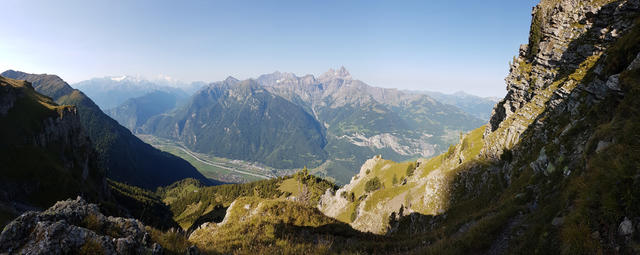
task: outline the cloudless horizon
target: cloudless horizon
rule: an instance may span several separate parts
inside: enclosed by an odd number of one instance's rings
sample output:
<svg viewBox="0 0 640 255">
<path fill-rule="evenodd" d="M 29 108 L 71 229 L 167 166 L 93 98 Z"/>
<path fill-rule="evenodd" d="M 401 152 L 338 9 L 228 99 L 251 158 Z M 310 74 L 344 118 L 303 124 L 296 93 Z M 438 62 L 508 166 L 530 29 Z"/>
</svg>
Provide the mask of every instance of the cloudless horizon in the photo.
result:
<svg viewBox="0 0 640 255">
<path fill-rule="evenodd" d="M 495 0 L 481 1 L 241 1 L 38 1 L 3 0 L 4 19 L 0 26 L 0 70 L 12 69 L 33 73 L 56 74 L 70 83 L 104 76 L 138 75 L 149 78 L 168 76 L 181 81 L 219 81 L 229 76 L 245 79 L 276 71 L 319 75 L 331 68 L 347 67 L 353 77 L 374 86 L 412 90 L 427 90 L 448 93 L 462 91 L 476 95 L 502 97 L 506 93 L 504 79 L 508 72 L 508 61 L 517 54 L 519 45 L 527 42 L 531 10 L 538 0 L 514 1 Z"/>
</svg>

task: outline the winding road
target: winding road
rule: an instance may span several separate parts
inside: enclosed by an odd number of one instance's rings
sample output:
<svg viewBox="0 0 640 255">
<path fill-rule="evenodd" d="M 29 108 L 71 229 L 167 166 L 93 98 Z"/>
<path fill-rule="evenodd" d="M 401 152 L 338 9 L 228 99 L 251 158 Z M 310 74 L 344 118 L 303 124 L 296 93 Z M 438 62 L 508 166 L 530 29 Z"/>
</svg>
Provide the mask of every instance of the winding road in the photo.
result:
<svg viewBox="0 0 640 255">
<path fill-rule="evenodd" d="M 202 163 L 216 167 L 222 168 L 230 171 L 242 174 L 249 175 L 261 178 L 268 179 L 272 178 L 272 177 L 264 175 L 248 172 L 243 171 L 228 167 L 221 164 L 208 161 L 199 158 L 192 152 L 186 149 L 181 146 L 176 146 L 184 152 L 198 161 Z"/>
</svg>

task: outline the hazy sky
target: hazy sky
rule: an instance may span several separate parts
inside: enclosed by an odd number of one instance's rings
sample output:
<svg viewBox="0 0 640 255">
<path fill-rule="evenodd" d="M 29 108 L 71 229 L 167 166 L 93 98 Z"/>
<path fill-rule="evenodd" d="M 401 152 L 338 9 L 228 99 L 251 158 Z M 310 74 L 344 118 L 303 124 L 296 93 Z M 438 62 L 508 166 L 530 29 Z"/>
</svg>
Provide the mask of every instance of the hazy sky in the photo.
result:
<svg viewBox="0 0 640 255">
<path fill-rule="evenodd" d="M 503 96 L 505 92 L 504 78 L 508 71 L 508 62 L 517 52 L 519 45 L 527 42 L 531 10 L 537 0 L 399 1 L 308 1 L 302 0 L 280 1 L 257 0 L 211 1 L 100 1 L 50 1 L 2 0 L 2 20 L 0 24 L 0 69 L 14 69 L 27 72 L 56 74 L 71 83 L 95 77 L 114 76 L 126 74 L 153 77 L 165 75 L 184 81 L 218 81 L 230 75 L 242 80 L 275 71 L 318 75 L 330 68 L 345 66 L 355 78 L 374 86 L 452 92 L 460 90 L 484 96 Z"/>
</svg>

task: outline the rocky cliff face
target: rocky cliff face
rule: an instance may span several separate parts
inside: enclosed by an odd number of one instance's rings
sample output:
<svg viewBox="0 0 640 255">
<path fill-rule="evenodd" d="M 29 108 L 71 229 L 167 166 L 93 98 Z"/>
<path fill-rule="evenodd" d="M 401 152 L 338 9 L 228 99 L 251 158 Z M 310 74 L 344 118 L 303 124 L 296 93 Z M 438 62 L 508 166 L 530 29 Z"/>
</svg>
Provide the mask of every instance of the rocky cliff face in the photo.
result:
<svg viewBox="0 0 640 255">
<path fill-rule="evenodd" d="M 600 100 L 608 93 L 620 91 L 614 81 L 602 80 L 586 83 L 582 79 L 591 69 L 594 74 L 603 74 L 602 60 L 606 59 L 605 51 L 616 41 L 628 31 L 637 15 L 638 5 L 636 1 L 562 1 L 544 0 L 533 9 L 531 31 L 529 44 L 520 46 L 519 54 L 511 63 L 510 72 L 506 79 L 508 94 L 494 109 L 486 134 L 493 138 L 486 150 L 487 156 L 495 157 L 501 154 L 504 149 L 509 149 L 519 142 L 521 134 L 531 125 L 541 127 L 540 114 L 545 110 L 549 112 L 557 108 L 557 112 L 567 111 L 573 119 L 579 118 L 578 101 L 591 105 Z M 590 99 L 584 100 L 577 95 L 582 91 L 591 95 Z M 568 100 L 572 102 L 563 105 Z"/>
<path fill-rule="evenodd" d="M 74 200 L 71 199 L 59 202 L 42 213 L 32 212 L 27 212 L 16 219 L 6 226 L 0 235 L 0 253 L 17 254 L 162 254 L 162 247 L 151 241 L 150 234 L 146 232 L 144 225 L 139 220 L 104 216 L 99 210 L 97 205 L 88 203 L 79 197 Z"/>
<path fill-rule="evenodd" d="M 638 106 L 638 80 L 640 56 L 640 1 L 542 1 L 534 10 L 529 44 L 521 47 L 519 55 L 513 61 L 509 75 L 506 79 L 508 94 L 495 109 L 484 136 L 485 144 L 482 157 L 499 165 L 491 170 L 502 178 L 512 192 L 522 192 L 518 198 L 530 208 L 523 218 L 515 217 L 511 220 L 518 224 L 535 224 L 540 227 L 508 228 L 504 230 L 505 236 L 522 247 L 545 246 L 568 253 L 638 253 L 636 236 L 622 228 L 639 223 L 631 220 L 638 216 L 636 204 L 640 193 L 636 186 L 640 181 L 638 177 L 637 139 L 638 115 L 631 109 Z M 524 241 L 524 234 L 518 237 L 517 231 L 550 235 L 553 239 L 546 241 Z M 477 182 L 471 178 L 460 178 L 462 182 L 470 185 L 468 192 L 488 187 L 487 182 Z M 513 186 L 522 185 L 523 175 L 544 176 L 525 181 L 527 187 L 517 191 Z"/>
<path fill-rule="evenodd" d="M 0 77 L 1 86 L 0 97 L 2 101 L 0 105 L 0 117 L 5 117 L 13 110 L 17 103 L 21 106 L 27 103 L 38 103 L 42 104 L 41 108 L 45 108 L 51 112 L 51 115 L 41 120 L 42 121 L 39 132 L 23 139 L 24 143 L 46 148 L 47 144 L 59 143 L 65 146 L 69 146 L 73 145 L 84 148 L 90 143 L 88 137 L 81 128 L 76 108 L 71 106 L 58 106 L 49 99 L 41 95 L 37 95 L 32 86 L 27 82 L 8 79 Z M 82 158 L 89 158 L 86 154 Z M 17 109 L 16 111 L 23 109 Z"/>
<path fill-rule="evenodd" d="M 97 156 L 89 139 L 82 129 L 76 108 L 72 106 L 57 106 L 51 99 L 36 93 L 30 83 L 0 77 L 0 124 L 0 135 L 3 145 L 0 149 L 0 163 L 2 167 L 0 182 L 0 205 L 5 204 L 10 211 L 18 212 L 29 206 L 43 207 L 51 205 L 55 201 L 80 194 L 93 198 L 103 197 L 106 188 L 104 173 L 96 164 Z"/>
<path fill-rule="evenodd" d="M 16 90 L 12 89 L 7 86 L 2 86 L 4 87 L 0 87 L 1 91 L 0 96 L 0 116 L 5 116 L 11 108 L 13 108 L 18 96 Z"/>
</svg>

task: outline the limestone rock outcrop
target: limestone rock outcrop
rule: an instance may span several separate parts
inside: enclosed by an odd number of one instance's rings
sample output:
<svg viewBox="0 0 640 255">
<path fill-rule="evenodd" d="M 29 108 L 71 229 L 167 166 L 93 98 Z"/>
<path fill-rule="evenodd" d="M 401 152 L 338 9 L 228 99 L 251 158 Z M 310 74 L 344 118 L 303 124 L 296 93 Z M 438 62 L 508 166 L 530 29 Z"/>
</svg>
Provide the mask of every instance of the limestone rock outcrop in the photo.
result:
<svg viewBox="0 0 640 255">
<path fill-rule="evenodd" d="M 593 104 L 595 100 L 602 100 L 611 90 L 619 92 L 615 85 L 617 80 L 615 76 L 608 80 L 597 80 L 587 84 L 580 84 L 581 80 L 574 78 L 584 76 L 592 67 L 595 74 L 601 74 L 603 66 L 596 66 L 596 61 L 602 57 L 606 57 L 604 53 L 610 45 L 624 35 L 633 24 L 640 7 L 639 1 L 611 1 L 604 5 L 591 1 L 568 0 L 564 1 L 543 0 L 532 10 L 532 21 L 529 44 L 520 46 L 519 55 L 510 63 L 510 71 L 505 80 L 507 85 L 507 95 L 494 108 L 485 136 L 494 133 L 492 141 L 485 150 L 487 156 L 497 158 L 505 149 L 509 149 L 520 141 L 520 137 L 530 125 L 541 127 L 539 114 L 544 110 L 566 111 L 577 116 L 578 100 L 574 88 L 592 95 L 593 100 L 586 100 L 585 104 Z M 570 104 L 563 104 L 567 101 L 574 101 Z M 567 100 L 570 96 L 575 98 Z"/>
<path fill-rule="evenodd" d="M 23 214 L 7 225 L 0 235 L 0 253 L 17 254 L 73 254 L 77 253 L 86 254 L 162 254 L 162 247 L 152 242 L 149 233 L 145 230 L 145 226 L 139 220 L 107 216 L 103 215 L 99 210 L 97 205 L 88 203 L 79 196 L 78 198 L 61 201 L 45 211 L 40 213 L 31 211 Z"/>
</svg>

